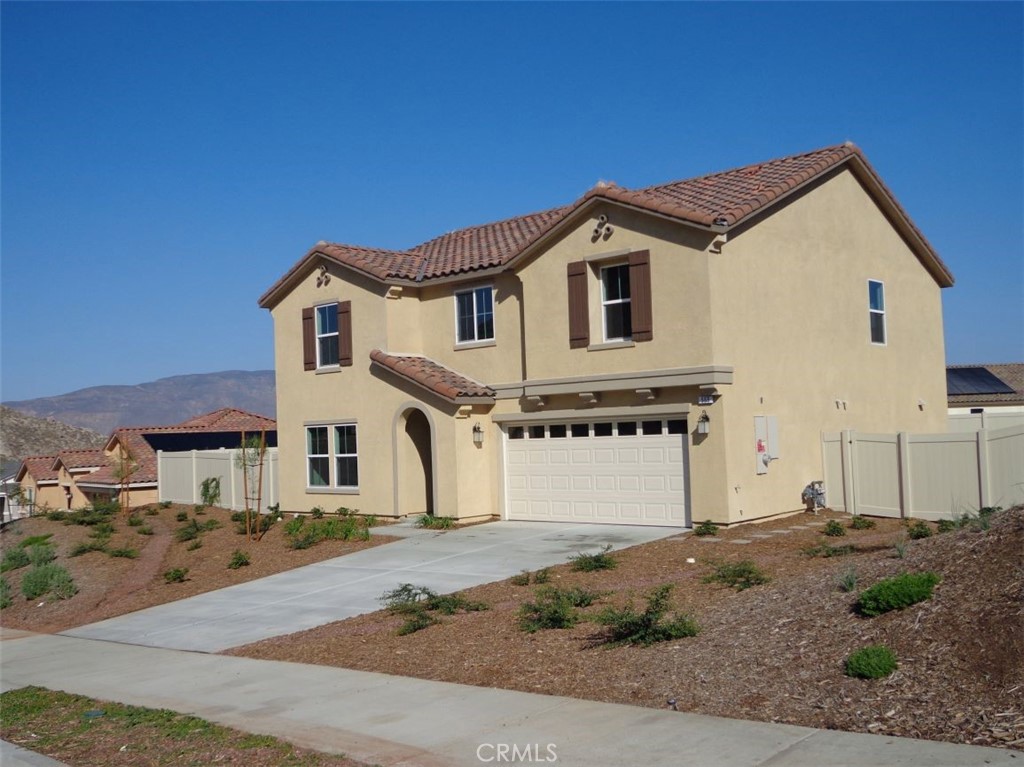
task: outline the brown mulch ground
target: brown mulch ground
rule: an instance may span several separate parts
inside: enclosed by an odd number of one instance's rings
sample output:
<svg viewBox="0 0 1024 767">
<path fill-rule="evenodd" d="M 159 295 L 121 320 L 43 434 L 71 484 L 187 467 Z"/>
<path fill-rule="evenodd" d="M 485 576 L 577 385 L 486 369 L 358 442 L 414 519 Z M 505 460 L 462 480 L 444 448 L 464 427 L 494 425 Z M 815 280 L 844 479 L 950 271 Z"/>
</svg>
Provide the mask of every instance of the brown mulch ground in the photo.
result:
<svg viewBox="0 0 1024 767">
<path fill-rule="evenodd" d="M 672 582 L 674 605 L 696 617 L 702 628 L 699 636 L 646 647 L 602 647 L 599 627 L 587 621 L 572 629 L 523 633 L 517 626 L 517 611 L 536 586 L 516 586 L 509 580 L 468 590 L 465 596 L 490 604 L 490 610 L 444 617 L 441 624 L 403 637 L 395 635 L 401 620 L 383 611 L 233 650 L 236 655 L 337 666 L 430 679 L 661 708 L 673 700 L 680 711 L 844 730 L 1024 749 L 1024 507 L 998 514 L 988 532 L 961 530 L 907 542 L 905 558 L 898 558 L 892 542 L 906 533 L 898 520 L 879 520 L 875 530 L 848 530 L 843 538 L 824 538 L 819 526 L 761 539 L 752 536 L 830 518 L 850 520 L 842 514 L 803 515 L 719 533 L 719 543 L 689 535 L 638 546 L 615 555 L 619 565 L 612 571 L 577 573 L 564 566 L 551 569 L 551 583 L 610 592 L 587 614 L 632 597 L 642 609 L 643 595 L 656 585 Z M 903 571 L 934 571 L 943 577 L 931 601 L 871 619 L 857 616 L 851 609 L 860 588 Z M 887 644 L 899 658 L 899 670 L 887 679 L 868 681 L 846 677 L 843 664 L 851 651 L 870 644 Z M 772 577 L 771 583 L 740 592 L 703 581 L 715 562 L 751 559 Z M 810 557 L 802 551 L 821 542 L 856 545 L 854 555 L 830 558 Z M 836 579 L 854 567 L 859 585 L 852 594 L 839 589 Z"/>
<path fill-rule="evenodd" d="M 245 534 L 238 534 L 229 510 L 210 507 L 197 514 L 191 505 L 173 505 L 165 509 L 150 507 L 134 512 L 143 525 L 131 527 L 123 515 L 114 515 L 111 519 L 115 527 L 108 548 L 135 548 L 139 553 L 136 559 L 114 558 L 103 552 L 93 552 L 70 558 L 69 554 L 77 543 L 88 542 L 93 528 L 35 517 L 19 520 L 5 527 L 0 537 L 0 544 L 4 550 L 31 536 L 52 533 L 58 555 L 56 563 L 67 568 L 80 592 L 68 600 L 25 600 L 20 591 L 21 579 L 28 567 L 10 571 L 2 576 L 10 583 L 14 604 L 0 612 L 0 623 L 5 627 L 46 633 L 59 631 L 240 583 L 380 544 L 394 539 L 376 534 L 367 542 L 324 541 L 308 549 L 292 550 L 280 524 L 273 526 L 258 543 L 247 541 Z M 213 518 L 222 524 L 218 529 L 201 533 L 201 546 L 190 550 L 194 542 L 178 542 L 173 533 L 184 524 L 176 519 L 180 511 L 202 523 Z M 162 574 L 174 568 L 189 568 L 186 582 L 167 584 Z M 249 554 L 251 565 L 233 569 L 226 567 L 237 549 Z M 139 529 L 151 527 L 152 535 L 141 535 Z"/>
</svg>

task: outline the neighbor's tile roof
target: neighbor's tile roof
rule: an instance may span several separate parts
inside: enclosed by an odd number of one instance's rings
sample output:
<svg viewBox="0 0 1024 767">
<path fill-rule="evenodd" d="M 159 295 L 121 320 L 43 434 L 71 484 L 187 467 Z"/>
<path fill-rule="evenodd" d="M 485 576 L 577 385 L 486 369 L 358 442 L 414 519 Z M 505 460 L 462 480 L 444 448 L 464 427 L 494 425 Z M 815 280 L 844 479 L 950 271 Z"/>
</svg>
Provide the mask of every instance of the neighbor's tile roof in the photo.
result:
<svg viewBox="0 0 1024 767">
<path fill-rule="evenodd" d="M 1010 405 L 1015 404 L 1024 404 L 1024 363 L 1000 363 L 996 364 L 963 364 L 946 366 L 950 369 L 980 367 L 986 369 L 1008 386 L 1014 389 L 1014 393 L 982 394 L 969 394 L 947 395 L 948 405 L 954 406 L 958 405 L 963 406 L 986 403 Z"/>
<path fill-rule="evenodd" d="M 58 480 L 58 472 L 53 468 L 54 462 L 57 456 L 53 455 L 46 456 L 31 456 L 24 459 L 21 468 L 16 476 L 19 482 L 26 474 L 30 474 L 36 482 L 52 482 Z"/>
<path fill-rule="evenodd" d="M 474 380 L 423 356 L 391 354 L 375 349 L 369 354 L 372 361 L 406 379 L 435 393 L 444 398 L 454 402 L 470 398 L 475 399 L 479 398 L 492 399 L 495 395 L 494 390 Z"/>
<path fill-rule="evenodd" d="M 848 143 L 694 178 L 632 190 L 615 184 L 599 184 L 569 205 L 454 231 L 405 250 L 395 251 L 332 243 L 318 243 L 260 298 L 260 305 L 270 305 L 278 291 L 301 271 L 309 258 L 322 255 L 381 280 L 423 281 L 508 264 L 581 206 L 594 199 L 607 199 L 704 227 L 729 227 L 746 219 L 806 183 L 856 157 L 858 166 L 878 187 L 898 217 L 934 261 L 934 270 L 952 285 L 952 275 L 857 148 Z"/>
<path fill-rule="evenodd" d="M 170 428 L 207 431 L 249 431 L 276 430 L 276 421 L 270 418 L 234 408 L 224 408 L 213 412 L 190 419 Z"/>
</svg>

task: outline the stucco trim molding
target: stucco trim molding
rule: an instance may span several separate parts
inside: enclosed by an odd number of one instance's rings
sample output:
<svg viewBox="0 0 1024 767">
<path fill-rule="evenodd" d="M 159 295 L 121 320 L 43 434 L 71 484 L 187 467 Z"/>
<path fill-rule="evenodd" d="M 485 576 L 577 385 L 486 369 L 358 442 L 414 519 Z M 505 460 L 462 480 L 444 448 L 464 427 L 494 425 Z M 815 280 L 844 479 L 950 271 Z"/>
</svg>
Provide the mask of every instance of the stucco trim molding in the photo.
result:
<svg viewBox="0 0 1024 767">
<path fill-rule="evenodd" d="M 491 416 L 491 421 L 499 425 L 508 424 L 547 422 L 573 422 L 623 418 L 646 418 L 655 417 L 662 418 L 672 416 L 687 417 L 691 410 L 691 404 L 660 404 L 658 405 L 640 405 L 629 407 L 613 407 L 609 408 L 593 407 L 571 410 L 560 410 L 540 412 L 497 414 Z"/>
<path fill-rule="evenodd" d="M 733 366 L 707 365 L 693 367 L 605 374 L 588 376 L 530 380 L 518 382 L 490 385 L 496 394 L 496 399 L 516 399 L 524 397 L 543 397 L 564 394 L 576 394 L 619 391 L 651 390 L 678 387 L 731 385 L 733 381 Z"/>
</svg>

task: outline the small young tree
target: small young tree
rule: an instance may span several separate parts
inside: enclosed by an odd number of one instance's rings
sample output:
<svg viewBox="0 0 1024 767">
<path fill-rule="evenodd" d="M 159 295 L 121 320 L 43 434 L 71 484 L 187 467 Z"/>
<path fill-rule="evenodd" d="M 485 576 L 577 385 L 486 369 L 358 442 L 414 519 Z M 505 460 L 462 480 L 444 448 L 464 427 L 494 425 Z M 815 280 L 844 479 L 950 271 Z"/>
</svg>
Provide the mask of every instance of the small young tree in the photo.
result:
<svg viewBox="0 0 1024 767">
<path fill-rule="evenodd" d="M 114 465 L 113 473 L 120 485 L 120 501 L 126 517 L 131 515 L 130 493 L 131 477 L 139 470 L 139 465 L 128 446 L 122 443 L 119 447 L 117 455 L 112 458 Z"/>
<path fill-rule="evenodd" d="M 266 451 L 266 432 L 261 430 L 259 436 L 253 435 L 247 437 L 245 432 L 242 432 L 242 440 L 235 457 L 236 467 L 242 471 L 243 477 L 246 533 L 247 539 L 259 541 L 262 537 L 264 529 L 261 518 L 263 468 Z"/>
</svg>

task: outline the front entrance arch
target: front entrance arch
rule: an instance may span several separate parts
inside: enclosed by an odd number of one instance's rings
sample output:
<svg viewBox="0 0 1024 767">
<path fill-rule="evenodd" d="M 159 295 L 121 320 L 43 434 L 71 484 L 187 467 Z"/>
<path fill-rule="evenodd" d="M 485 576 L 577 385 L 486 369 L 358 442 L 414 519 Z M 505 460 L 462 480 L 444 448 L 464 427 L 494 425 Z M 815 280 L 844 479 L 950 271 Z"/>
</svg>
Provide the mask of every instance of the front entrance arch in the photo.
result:
<svg viewBox="0 0 1024 767">
<path fill-rule="evenodd" d="M 406 405 L 399 409 L 394 422 L 395 488 L 396 514 L 400 516 L 434 514 L 436 507 L 435 457 L 435 428 L 429 414 L 416 405 Z"/>
</svg>

